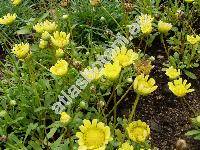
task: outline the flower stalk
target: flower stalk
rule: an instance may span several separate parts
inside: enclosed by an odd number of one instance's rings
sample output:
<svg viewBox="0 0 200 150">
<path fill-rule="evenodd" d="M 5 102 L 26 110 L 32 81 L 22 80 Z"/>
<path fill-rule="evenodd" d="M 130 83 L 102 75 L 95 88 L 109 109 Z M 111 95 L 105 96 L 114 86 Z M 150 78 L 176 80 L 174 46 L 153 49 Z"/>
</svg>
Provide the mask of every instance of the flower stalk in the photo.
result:
<svg viewBox="0 0 200 150">
<path fill-rule="evenodd" d="M 139 101 L 140 95 L 138 94 L 137 93 L 136 98 L 134 104 L 133 103 L 131 114 L 130 113 L 128 121 L 131 122 L 133 118 L 134 116 L 135 118 L 135 114 L 137 106 Z"/>
</svg>

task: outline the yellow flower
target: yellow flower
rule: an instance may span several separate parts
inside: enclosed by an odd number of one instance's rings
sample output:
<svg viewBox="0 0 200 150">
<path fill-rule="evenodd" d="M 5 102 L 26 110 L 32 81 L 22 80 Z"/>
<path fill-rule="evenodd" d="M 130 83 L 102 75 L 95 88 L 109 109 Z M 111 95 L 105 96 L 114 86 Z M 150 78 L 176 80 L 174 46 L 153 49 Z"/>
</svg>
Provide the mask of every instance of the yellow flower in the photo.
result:
<svg viewBox="0 0 200 150">
<path fill-rule="evenodd" d="M 194 2 L 194 0 L 185 0 L 185 2 L 190 3 Z"/>
<path fill-rule="evenodd" d="M 64 56 L 64 52 L 62 48 L 61 50 L 60 48 L 56 50 L 56 57 L 59 58 L 63 57 Z"/>
<path fill-rule="evenodd" d="M 187 41 L 191 44 L 193 45 L 199 42 L 200 42 L 200 36 L 197 35 L 195 38 L 194 35 L 189 36 L 191 35 L 187 35 Z"/>
<path fill-rule="evenodd" d="M 126 142 L 122 144 L 121 148 L 117 149 L 120 150 L 134 150 L 134 147 L 127 142 Z"/>
<path fill-rule="evenodd" d="M 140 120 L 136 121 L 135 121 L 129 124 L 127 128 L 126 128 L 128 132 L 129 138 L 135 142 L 140 143 L 146 142 L 144 141 L 149 137 L 150 133 L 150 129 L 148 125 L 144 122 L 143 122 Z"/>
<path fill-rule="evenodd" d="M 39 48 L 43 49 L 46 48 L 46 47 L 48 43 L 48 42 L 42 39 L 40 39 Z"/>
<path fill-rule="evenodd" d="M 108 142 L 112 140 L 110 133 L 110 129 L 109 127 L 104 125 L 105 124 L 101 122 L 97 123 L 97 119 L 93 119 L 92 122 L 92 123 L 88 120 L 84 119 L 83 121 L 84 125 L 82 125 L 79 127 L 81 131 L 82 132 L 77 132 L 76 135 L 79 139 L 78 142 L 79 146 L 79 150 L 105 150 L 106 146 L 108 143 Z"/>
<path fill-rule="evenodd" d="M 57 76 L 63 76 L 67 74 L 68 68 L 68 63 L 64 60 L 58 60 L 56 64 L 50 68 L 50 72 Z"/>
<path fill-rule="evenodd" d="M 20 4 L 21 2 L 21 0 L 11 0 L 12 4 L 16 6 Z"/>
<path fill-rule="evenodd" d="M 44 40 L 48 40 L 50 38 L 50 34 L 46 31 L 44 31 L 41 36 L 42 39 Z"/>
<path fill-rule="evenodd" d="M 133 87 L 136 92 L 141 95 L 145 96 L 151 93 L 157 89 L 157 86 L 155 86 L 155 80 L 152 78 L 149 79 L 149 75 L 144 76 L 144 74 L 140 74 L 142 75 L 138 75 L 135 79 L 133 83 Z"/>
<path fill-rule="evenodd" d="M 51 40 L 54 46 L 56 46 L 60 48 L 62 48 L 68 44 L 69 42 L 70 34 L 67 35 L 65 32 L 59 32 L 57 31 L 53 33 L 53 36 L 51 36 Z"/>
<path fill-rule="evenodd" d="M 12 51 L 18 58 L 19 59 L 25 59 L 28 55 L 30 51 L 30 47 L 28 43 L 25 44 L 23 43 L 19 44 L 15 44 L 12 50 Z"/>
<path fill-rule="evenodd" d="M 129 66 L 129 65 L 133 64 L 135 60 L 137 60 L 139 56 L 138 55 L 137 53 L 133 52 L 133 50 L 132 49 L 126 50 L 128 49 L 124 46 L 122 46 L 120 50 L 119 47 L 115 52 L 114 50 L 112 57 L 113 57 L 113 61 L 115 62 L 119 62 L 119 64 L 123 67 Z"/>
<path fill-rule="evenodd" d="M 172 27 L 172 24 L 171 23 L 167 23 L 162 21 L 159 21 L 158 24 L 158 31 L 161 33 L 168 33 L 169 29 L 170 31 Z"/>
<path fill-rule="evenodd" d="M 50 33 L 56 30 L 57 26 L 55 22 L 51 22 L 47 20 L 43 21 L 45 22 L 38 23 L 32 28 L 35 30 L 37 31 L 35 32 L 41 33 L 45 31 L 46 31 Z"/>
<path fill-rule="evenodd" d="M 178 69 L 176 69 L 172 66 L 167 69 L 165 74 L 171 79 L 175 79 L 180 76 L 180 69 L 176 70 Z"/>
<path fill-rule="evenodd" d="M 174 80 L 174 84 L 173 82 L 168 82 L 169 89 L 173 92 L 176 96 L 181 97 L 185 96 L 186 94 L 194 91 L 194 89 L 189 89 L 191 85 L 191 83 L 187 84 L 186 85 L 187 81 L 188 80 L 184 80 L 184 82 L 182 78 L 177 79 L 179 80 Z"/>
<path fill-rule="evenodd" d="M 101 1 L 102 0 L 90 0 L 90 4 L 93 6 L 94 6 L 98 5 Z"/>
<path fill-rule="evenodd" d="M 3 16 L 3 18 L 0 18 L 0 24 L 7 25 L 9 25 L 13 23 L 17 16 L 15 13 L 13 14 L 8 13 L 7 15 Z"/>
<path fill-rule="evenodd" d="M 61 123 L 66 124 L 68 123 L 71 117 L 65 112 L 62 112 L 61 114 L 60 121 Z"/>
<path fill-rule="evenodd" d="M 121 67 L 118 62 L 114 62 L 113 64 L 109 63 L 104 65 L 103 74 L 104 76 L 111 80 L 114 80 L 118 78 L 120 74 L 121 70 Z"/>
<path fill-rule="evenodd" d="M 152 31 L 152 23 L 154 18 L 151 17 L 151 15 L 143 14 L 140 16 L 139 17 L 139 22 L 142 33 L 146 34 L 150 34 Z"/>
<path fill-rule="evenodd" d="M 91 81 L 94 80 L 98 80 L 102 75 L 102 71 L 101 71 L 96 67 L 93 68 L 89 67 L 90 68 L 85 68 L 83 72 L 82 73 L 83 76 L 87 79 Z"/>
</svg>

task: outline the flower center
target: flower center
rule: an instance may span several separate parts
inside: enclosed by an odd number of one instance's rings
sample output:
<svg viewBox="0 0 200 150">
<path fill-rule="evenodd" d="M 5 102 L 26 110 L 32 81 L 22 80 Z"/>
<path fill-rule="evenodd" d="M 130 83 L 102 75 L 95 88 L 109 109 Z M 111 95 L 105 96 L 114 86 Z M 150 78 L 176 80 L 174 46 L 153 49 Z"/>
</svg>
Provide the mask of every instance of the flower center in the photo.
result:
<svg viewBox="0 0 200 150">
<path fill-rule="evenodd" d="M 104 132 L 100 129 L 93 127 L 94 128 L 89 128 L 84 134 L 84 139 L 85 143 L 88 147 L 97 148 L 102 147 L 100 146 L 104 143 L 105 139 L 105 135 Z"/>
</svg>

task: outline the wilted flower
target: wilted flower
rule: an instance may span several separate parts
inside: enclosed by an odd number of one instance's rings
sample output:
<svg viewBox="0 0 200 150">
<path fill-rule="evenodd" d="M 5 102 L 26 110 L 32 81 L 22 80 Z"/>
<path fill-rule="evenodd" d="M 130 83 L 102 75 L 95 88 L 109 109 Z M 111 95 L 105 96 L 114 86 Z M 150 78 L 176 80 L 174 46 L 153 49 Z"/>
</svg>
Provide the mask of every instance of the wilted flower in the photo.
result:
<svg viewBox="0 0 200 150">
<path fill-rule="evenodd" d="M 47 20 L 43 21 L 45 22 L 38 23 L 32 28 L 35 30 L 37 31 L 35 32 L 41 33 L 45 31 L 46 31 L 50 33 L 56 30 L 57 26 L 55 22 L 51 22 Z"/>
<path fill-rule="evenodd" d="M 136 121 L 135 121 L 129 124 L 127 128 L 126 128 L 128 132 L 129 138 L 135 142 L 140 143 L 146 142 L 144 141 L 149 137 L 150 133 L 150 129 L 148 125 L 144 122 L 143 122 L 140 120 Z"/>
<path fill-rule="evenodd" d="M 46 48 L 47 44 L 48 46 L 48 41 L 46 41 L 42 39 L 40 39 L 39 48 L 43 49 Z"/>
<path fill-rule="evenodd" d="M 194 0 L 185 0 L 185 2 L 190 3 L 194 2 Z"/>
<path fill-rule="evenodd" d="M 150 60 L 146 59 L 142 59 L 137 61 L 136 61 L 134 65 L 137 73 L 138 75 L 142 74 L 147 75 L 149 75 L 151 71 L 154 67 L 151 62 Z"/>
<path fill-rule="evenodd" d="M 94 6 L 98 5 L 101 1 L 102 0 L 90 0 L 90 4 L 93 6 Z"/>
<path fill-rule="evenodd" d="M 65 112 L 62 112 L 61 114 L 60 121 L 61 123 L 66 124 L 68 123 L 71 117 Z"/>
<path fill-rule="evenodd" d="M 167 69 L 165 74 L 171 79 L 175 79 L 180 76 L 180 69 L 176 70 L 178 69 L 176 69 L 172 66 Z"/>
<path fill-rule="evenodd" d="M 118 78 L 119 76 L 121 71 L 121 67 L 118 62 L 114 62 L 113 64 L 109 63 L 104 65 L 103 74 L 105 77 L 111 80 L 114 80 Z"/>
<path fill-rule="evenodd" d="M 126 50 L 128 49 L 124 46 L 122 46 L 119 50 L 119 48 L 114 51 L 112 57 L 113 61 L 115 62 L 119 62 L 119 64 L 123 67 L 129 66 L 130 65 L 134 63 L 134 61 L 138 59 L 139 55 L 137 53 L 133 52 L 133 50 L 132 49 Z"/>
<path fill-rule="evenodd" d="M 20 43 L 22 44 L 15 44 L 12 50 L 12 51 L 18 58 L 19 59 L 25 59 L 28 55 L 30 51 L 30 48 L 29 43 L 23 44 L 25 43 Z"/>
<path fill-rule="evenodd" d="M 56 64 L 50 68 L 50 72 L 57 76 L 63 76 L 67 74 L 68 68 L 68 63 L 64 60 L 58 60 Z"/>
<path fill-rule="evenodd" d="M 134 150 L 134 147 L 127 142 L 123 143 L 122 146 L 117 150 Z"/>
<path fill-rule="evenodd" d="M 17 16 L 15 13 L 13 14 L 8 13 L 7 15 L 3 16 L 3 18 L 0 18 L 0 24 L 7 25 L 9 25 L 13 23 Z"/>
<path fill-rule="evenodd" d="M 155 80 L 152 78 L 149 79 L 149 75 L 144 76 L 144 74 L 140 74 L 142 75 L 138 75 L 135 79 L 133 83 L 133 87 L 136 92 L 141 95 L 145 96 L 151 93 L 157 89 L 157 86 L 155 86 Z"/>
<path fill-rule="evenodd" d="M 162 21 L 159 21 L 158 24 L 158 31 L 161 33 L 168 33 L 169 29 L 170 31 L 172 27 L 172 24 L 171 23 L 167 23 Z"/>
<path fill-rule="evenodd" d="M 139 17 L 139 22 L 141 30 L 143 34 L 150 34 L 152 31 L 152 23 L 154 18 L 151 17 L 151 15 L 143 14 L 140 16 Z"/>
<path fill-rule="evenodd" d="M 110 129 L 109 127 L 104 125 L 105 124 L 101 122 L 97 123 L 97 119 L 93 119 L 92 122 L 92 123 L 88 120 L 84 119 L 83 121 L 84 125 L 82 125 L 79 127 L 81 131 L 82 132 L 77 132 L 76 135 L 79 139 L 78 141 L 79 147 L 80 150 L 105 150 L 106 146 L 108 143 L 108 142 L 112 140 L 110 133 Z"/>
<path fill-rule="evenodd" d="M 51 36 L 51 40 L 54 46 L 56 46 L 60 48 L 62 48 L 68 44 L 69 42 L 70 34 L 67 35 L 65 32 L 59 32 L 57 31 L 53 33 L 53 36 Z"/>
<path fill-rule="evenodd" d="M 50 38 L 50 34 L 46 31 L 44 31 L 41 36 L 42 39 L 44 40 L 48 40 Z"/>
<path fill-rule="evenodd" d="M 21 0 L 11 0 L 12 4 L 16 6 L 20 4 L 21 2 Z"/>
<path fill-rule="evenodd" d="M 168 82 L 169 89 L 175 94 L 173 95 L 179 96 L 177 97 L 182 97 L 186 95 L 186 94 L 194 91 L 194 89 L 189 89 L 191 85 L 191 83 L 187 84 L 186 85 L 187 81 L 188 80 L 184 80 L 184 82 L 182 78 L 177 79 L 179 80 L 174 80 L 174 82 Z"/>
<path fill-rule="evenodd" d="M 63 57 L 65 53 L 64 53 L 63 49 L 60 49 L 60 48 L 56 50 L 56 57 L 59 58 Z"/>
<path fill-rule="evenodd" d="M 187 41 L 191 44 L 193 45 L 198 43 L 199 41 L 200 43 L 200 36 L 196 35 L 196 37 L 194 37 L 194 35 L 189 36 L 191 35 L 187 35 Z"/>
<path fill-rule="evenodd" d="M 92 68 L 88 67 L 90 68 L 85 68 L 83 72 L 81 72 L 81 73 L 86 79 L 90 81 L 94 80 L 98 80 L 102 75 L 103 74 L 102 71 L 101 71 L 96 67 Z"/>
</svg>

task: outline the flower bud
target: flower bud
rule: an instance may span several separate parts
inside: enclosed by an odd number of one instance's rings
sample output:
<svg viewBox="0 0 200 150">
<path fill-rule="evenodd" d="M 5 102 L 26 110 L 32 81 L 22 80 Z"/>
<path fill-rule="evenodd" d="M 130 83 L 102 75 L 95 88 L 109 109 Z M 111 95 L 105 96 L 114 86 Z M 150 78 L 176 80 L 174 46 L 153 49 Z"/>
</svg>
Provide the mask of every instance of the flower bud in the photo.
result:
<svg viewBox="0 0 200 150">
<path fill-rule="evenodd" d="M 3 110 L 1 111 L 0 112 L 0 117 L 5 117 L 7 114 L 8 113 L 4 110 Z"/>
<path fill-rule="evenodd" d="M 61 114 L 60 121 L 61 123 L 66 124 L 68 123 L 71 117 L 65 112 L 62 112 Z"/>
<path fill-rule="evenodd" d="M 128 78 L 127 81 L 128 83 L 132 83 L 133 81 L 133 79 L 132 78 Z"/>
<path fill-rule="evenodd" d="M 101 20 L 102 22 L 106 20 L 105 19 L 103 16 L 100 18 L 100 22 Z"/>
<path fill-rule="evenodd" d="M 67 18 L 68 20 L 69 15 L 63 15 L 62 18 L 66 20 Z"/>
<path fill-rule="evenodd" d="M 56 50 L 56 57 L 58 58 L 62 58 L 64 56 L 64 52 L 62 48 L 61 50 L 60 48 Z"/>
<path fill-rule="evenodd" d="M 89 108 L 88 107 L 88 106 L 87 102 L 83 101 L 82 100 L 79 104 L 80 108 L 85 109 Z"/>
<path fill-rule="evenodd" d="M 197 116 L 196 119 L 197 122 L 200 123 L 200 116 Z"/>
<path fill-rule="evenodd" d="M 15 106 L 16 105 L 16 101 L 15 100 L 11 100 L 10 103 L 11 106 Z"/>
</svg>

